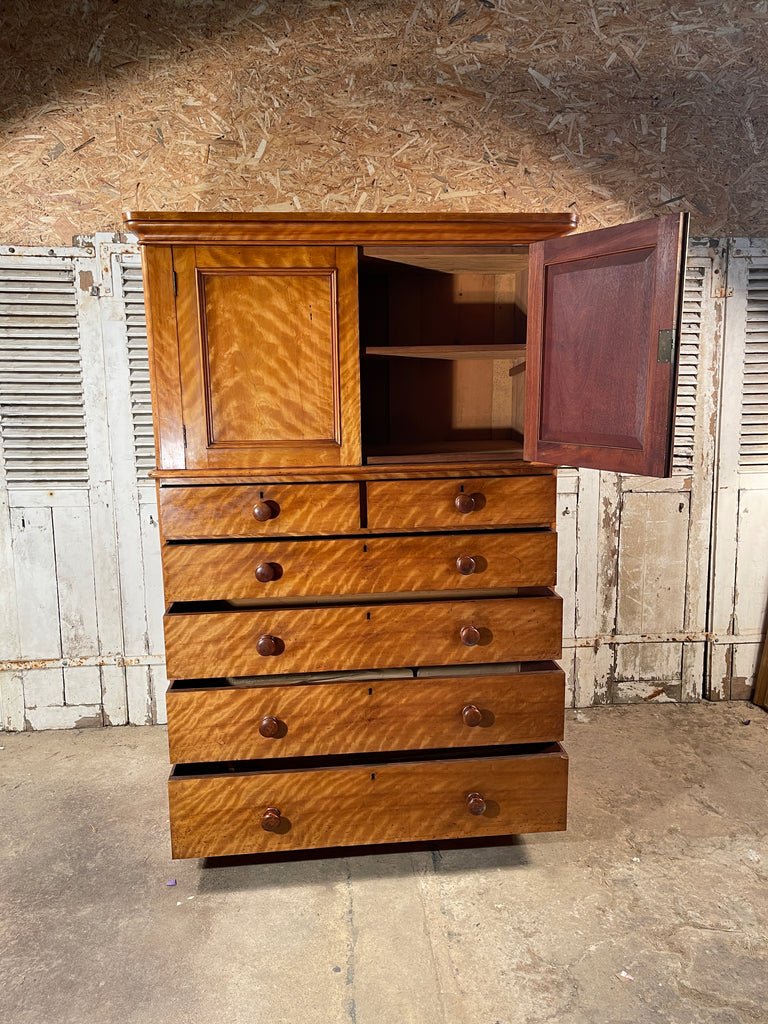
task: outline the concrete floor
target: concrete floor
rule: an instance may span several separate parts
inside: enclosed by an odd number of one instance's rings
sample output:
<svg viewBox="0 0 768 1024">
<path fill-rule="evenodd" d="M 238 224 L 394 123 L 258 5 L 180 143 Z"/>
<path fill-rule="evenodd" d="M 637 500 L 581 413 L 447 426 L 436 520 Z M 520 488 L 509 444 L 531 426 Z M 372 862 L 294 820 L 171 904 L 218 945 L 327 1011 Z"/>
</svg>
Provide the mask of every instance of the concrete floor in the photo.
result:
<svg viewBox="0 0 768 1024">
<path fill-rule="evenodd" d="M 768 1020 L 768 715 L 746 703 L 726 705 L 613 707 L 569 714 L 567 742 L 572 764 L 569 832 L 523 837 L 507 847 L 396 853 L 229 866 L 170 861 L 167 836 L 165 732 L 157 728 L 0 735 L 0 1020 L 9 1024 L 337 1024 L 541 1024 L 743 1024 Z"/>
</svg>

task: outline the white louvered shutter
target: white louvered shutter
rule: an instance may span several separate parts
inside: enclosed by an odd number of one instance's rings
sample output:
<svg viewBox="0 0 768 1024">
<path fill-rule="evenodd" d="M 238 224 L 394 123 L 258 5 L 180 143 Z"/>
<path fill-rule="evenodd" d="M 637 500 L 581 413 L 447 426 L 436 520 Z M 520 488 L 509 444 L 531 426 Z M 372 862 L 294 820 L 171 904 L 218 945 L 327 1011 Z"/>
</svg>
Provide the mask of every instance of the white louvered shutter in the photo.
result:
<svg viewBox="0 0 768 1024">
<path fill-rule="evenodd" d="M 134 456 L 137 479 L 138 483 L 148 483 L 148 472 L 155 468 L 155 454 L 149 376 L 146 317 L 144 301 L 142 272 L 140 263 L 126 260 L 121 265 L 123 298 L 125 306 L 129 371 L 129 378 Z"/>
<path fill-rule="evenodd" d="M 70 261 L 34 259 L 28 261 L 0 262 L 0 435 L 7 486 L 83 486 L 88 484 L 88 465 L 83 397 L 83 387 L 74 274 Z"/>
<path fill-rule="evenodd" d="M 739 468 L 750 470 L 768 470 L 768 265 L 753 265 L 748 269 L 747 288 L 747 299 L 739 453 Z"/>
<path fill-rule="evenodd" d="M 694 461 L 694 440 L 702 314 L 704 296 L 705 266 L 692 264 L 686 268 L 681 326 L 681 333 L 677 379 L 677 389 L 673 443 L 673 475 L 684 475 L 692 472 Z"/>
</svg>

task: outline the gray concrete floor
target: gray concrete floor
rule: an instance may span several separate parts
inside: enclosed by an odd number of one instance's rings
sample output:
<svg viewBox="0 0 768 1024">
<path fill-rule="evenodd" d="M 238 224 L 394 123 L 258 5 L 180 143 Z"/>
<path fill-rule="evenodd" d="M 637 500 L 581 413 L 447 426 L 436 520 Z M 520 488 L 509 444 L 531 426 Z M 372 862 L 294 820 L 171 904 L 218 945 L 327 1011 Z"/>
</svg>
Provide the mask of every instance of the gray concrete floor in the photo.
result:
<svg viewBox="0 0 768 1024">
<path fill-rule="evenodd" d="M 155 728 L 0 735 L 0 1020 L 9 1024 L 261 1024 L 539 1024 L 549 1020 L 570 1024 L 743 1024 L 768 1020 L 768 715 L 747 704 L 685 706 L 631 706 L 570 713 L 567 740 L 571 760 L 570 819 L 567 833 L 523 837 L 508 846 L 483 849 L 392 853 L 268 864 L 207 865 L 199 861 L 171 862 L 167 835 L 165 731 Z"/>
</svg>

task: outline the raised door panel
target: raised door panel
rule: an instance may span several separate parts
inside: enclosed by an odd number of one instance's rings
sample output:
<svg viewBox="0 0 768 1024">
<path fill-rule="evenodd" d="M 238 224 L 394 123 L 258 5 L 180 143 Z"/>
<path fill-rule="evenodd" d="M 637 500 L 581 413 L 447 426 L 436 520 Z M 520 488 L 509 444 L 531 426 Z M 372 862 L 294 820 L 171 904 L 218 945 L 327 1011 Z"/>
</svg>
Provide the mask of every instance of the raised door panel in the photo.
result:
<svg viewBox="0 0 768 1024">
<path fill-rule="evenodd" d="M 532 461 L 579 466 L 662 477 L 669 474 L 675 379 L 673 334 L 677 334 L 687 221 L 682 217 L 666 217 L 531 245 L 528 334 L 525 458 Z"/>
<path fill-rule="evenodd" d="M 175 251 L 182 407 L 186 446 L 186 469 L 251 468 L 298 465 L 315 466 L 352 465 L 360 463 L 357 315 L 356 310 L 356 256 L 353 248 L 316 247 L 176 247 Z"/>
</svg>

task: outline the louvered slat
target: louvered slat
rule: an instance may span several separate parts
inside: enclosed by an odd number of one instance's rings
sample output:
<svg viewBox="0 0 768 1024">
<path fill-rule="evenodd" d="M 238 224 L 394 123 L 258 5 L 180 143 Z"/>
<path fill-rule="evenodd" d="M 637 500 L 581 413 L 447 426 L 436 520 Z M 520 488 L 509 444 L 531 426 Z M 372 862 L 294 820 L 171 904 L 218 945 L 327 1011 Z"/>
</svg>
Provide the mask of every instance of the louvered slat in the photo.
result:
<svg viewBox="0 0 768 1024">
<path fill-rule="evenodd" d="M 699 365 L 699 352 L 705 268 L 701 266 L 689 266 L 686 271 L 681 324 L 681 335 L 677 377 L 677 388 L 673 445 L 673 474 L 677 475 L 690 473 L 693 469 L 695 414 Z"/>
<path fill-rule="evenodd" d="M 0 266 L 0 438 L 8 486 L 80 486 L 88 483 L 88 466 L 76 297 L 72 267 L 62 259 L 60 267 L 51 267 L 49 261 L 39 266 L 18 262 Z"/>
<path fill-rule="evenodd" d="M 758 469 L 768 469 L 768 266 L 751 266 L 748 271 L 747 292 L 747 310 L 745 330 L 745 351 L 742 384 L 742 397 L 739 459 L 741 468 Z"/>
<path fill-rule="evenodd" d="M 150 394 L 146 318 L 144 302 L 142 272 L 140 266 L 125 263 L 122 267 L 122 284 L 126 318 L 127 340 L 134 457 L 137 478 L 140 483 L 149 481 L 148 474 L 155 466 L 154 436 Z"/>
</svg>

